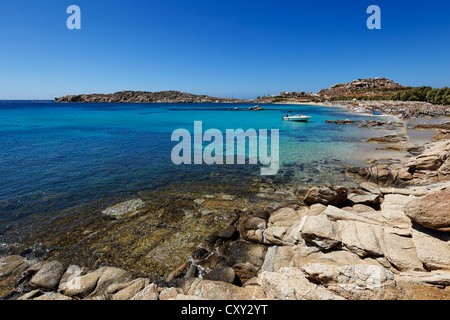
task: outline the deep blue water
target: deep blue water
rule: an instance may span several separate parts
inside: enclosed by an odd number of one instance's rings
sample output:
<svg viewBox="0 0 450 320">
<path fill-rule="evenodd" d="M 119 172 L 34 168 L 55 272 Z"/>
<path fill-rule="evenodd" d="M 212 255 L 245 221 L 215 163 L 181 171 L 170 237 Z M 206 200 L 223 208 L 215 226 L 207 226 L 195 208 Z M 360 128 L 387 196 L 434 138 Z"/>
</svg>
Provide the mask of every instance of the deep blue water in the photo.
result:
<svg viewBox="0 0 450 320">
<path fill-rule="evenodd" d="M 0 101 L 0 236 L 4 227 L 12 222 L 22 221 L 34 215 L 49 211 L 54 212 L 92 200 L 112 197 L 123 198 L 181 181 L 201 184 L 211 179 L 211 171 L 216 174 L 215 183 L 226 183 L 231 175 L 258 175 L 260 166 L 242 166 L 232 171 L 228 166 L 186 165 L 176 166 L 171 161 L 170 154 L 176 143 L 171 141 L 171 133 L 179 127 L 193 131 L 193 121 L 203 121 L 203 129 L 216 128 L 223 132 L 227 129 L 280 129 L 280 158 L 282 165 L 297 163 L 314 166 L 318 160 L 335 159 L 353 164 L 357 147 L 350 141 L 360 139 L 360 130 L 355 126 L 342 126 L 326 123 L 325 120 L 347 119 L 360 120 L 369 117 L 345 113 L 345 109 L 313 106 L 262 105 L 265 111 L 228 111 L 233 107 L 248 108 L 248 105 L 208 104 L 62 104 L 50 102 L 12 101 Z M 287 109 L 313 116 L 308 123 L 287 122 L 280 120 Z M 301 174 L 289 182 L 294 185 L 302 178 Z"/>
</svg>

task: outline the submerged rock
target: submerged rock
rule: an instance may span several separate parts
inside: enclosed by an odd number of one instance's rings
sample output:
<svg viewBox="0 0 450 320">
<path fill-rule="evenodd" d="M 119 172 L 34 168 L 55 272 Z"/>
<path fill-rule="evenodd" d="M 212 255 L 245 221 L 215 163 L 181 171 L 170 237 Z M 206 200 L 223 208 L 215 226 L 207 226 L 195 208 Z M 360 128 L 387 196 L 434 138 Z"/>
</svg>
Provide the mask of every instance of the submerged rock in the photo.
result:
<svg viewBox="0 0 450 320">
<path fill-rule="evenodd" d="M 131 200 L 124 202 L 120 203 L 106 209 L 102 212 L 104 215 L 108 216 L 113 219 L 117 219 L 125 217 L 128 217 L 136 215 L 140 213 L 140 209 L 144 206 L 144 202 L 142 200 L 138 199 L 133 199 L 135 200 Z"/>
<path fill-rule="evenodd" d="M 380 137 L 376 137 L 370 138 L 366 141 L 368 142 L 379 143 L 394 143 L 399 142 L 406 141 L 409 139 L 404 135 L 387 135 Z"/>
<path fill-rule="evenodd" d="M 235 280 L 235 271 L 230 267 L 221 267 L 223 268 L 216 269 L 206 274 L 204 277 L 205 280 L 220 281 L 229 283 L 233 283 Z"/>
<path fill-rule="evenodd" d="M 264 245 L 252 243 L 240 240 L 229 244 L 225 252 L 226 258 L 225 265 L 231 267 L 235 270 L 236 275 L 240 280 L 243 283 L 248 280 L 255 276 L 262 265 L 263 265 L 267 249 Z"/>
</svg>

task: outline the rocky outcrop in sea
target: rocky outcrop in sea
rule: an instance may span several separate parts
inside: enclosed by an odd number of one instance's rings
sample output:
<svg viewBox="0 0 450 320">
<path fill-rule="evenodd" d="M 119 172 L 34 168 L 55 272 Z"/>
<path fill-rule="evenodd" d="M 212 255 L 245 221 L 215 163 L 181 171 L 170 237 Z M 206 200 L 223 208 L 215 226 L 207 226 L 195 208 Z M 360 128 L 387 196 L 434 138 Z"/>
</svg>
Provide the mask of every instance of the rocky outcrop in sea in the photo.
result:
<svg viewBox="0 0 450 320">
<path fill-rule="evenodd" d="M 396 116 L 400 118 L 407 119 L 423 117 L 438 117 L 450 115 L 450 105 L 444 105 L 432 104 L 427 102 L 409 101 L 394 101 L 386 100 L 376 101 L 358 101 L 355 105 L 353 101 L 343 101 L 327 101 L 326 104 L 333 106 L 339 106 L 346 107 L 356 112 L 374 114 L 383 114 Z"/>
<path fill-rule="evenodd" d="M 380 163 L 375 164 L 368 167 L 358 168 L 350 168 L 349 171 L 355 173 L 363 178 L 376 183 L 381 184 L 399 186 L 430 185 L 428 184 L 447 182 L 450 178 L 450 140 L 443 140 L 429 143 L 425 146 L 425 150 L 420 154 L 407 160 L 403 163 L 390 164 Z"/>
<path fill-rule="evenodd" d="M 92 94 L 70 95 L 58 98 L 55 98 L 55 102 L 89 103 L 237 103 L 248 102 L 244 100 L 212 97 L 205 95 L 198 95 L 176 91 L 170 91 L 153 92 L 139 91 L 124 91 L 111 94 Z"/>
</svg>

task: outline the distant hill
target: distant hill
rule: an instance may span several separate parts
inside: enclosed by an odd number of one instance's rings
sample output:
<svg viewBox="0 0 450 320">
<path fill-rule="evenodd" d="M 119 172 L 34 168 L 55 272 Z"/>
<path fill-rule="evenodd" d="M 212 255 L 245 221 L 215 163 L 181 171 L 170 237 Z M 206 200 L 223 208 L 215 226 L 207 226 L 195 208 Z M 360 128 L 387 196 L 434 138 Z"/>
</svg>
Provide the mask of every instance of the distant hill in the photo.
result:
<svg viewBox="0 0 450 320">
<path fill-rule="evenodd" d="M 258 97 L 255 102 L 262 103 L 301 103 L 330 101 L 339 100 L 350 100 L 354 98 L 365 100 L 390 100 L 396 94 L 409 90 L 410 87 L 403 86 L 393 81 L 386 78 L 370 78 L 355 80 L 349 83 L 337 84 L 327 89 L 322 89 L 316 93 L 294 92 L 281 92 L 280 95 L 272 96 Z"/>
<path fill-rule="evenodd" d="M 70 95 L 58 98 L 55 98 L 55 102 L 101 103 L 284 103 L 282 104 L 350 100 L 355 98 L 359 100 L 386 100 L 409 101 L 419 101 L 446 105 L 450 104 L 450 89 L 446 87 L 439 89 L 434 89 L 430 87 L 420 87 L 416 88 L 403 86 L 393 81 L 386 78 L 370 78 L 355 80 L 349 83 L 337 84 L 327 89 L 322 89 L 316 93 L 294 92 L 281 92 L 280 95 L 259 97 L 253 100 L 244 100 L 229 98 L 224 98 L 212 97 L 205 95 L 198 95 L 176 91 L 146 92 L 148 91 L 123 91 L 110 94 L 92 94 Z"/>
<path fill-rule="evenodd" d="M 145 91 L 124 91 L 111 94 L 92 94 L 70 95 L 58 98 L 55 98 L 55 102 L 67 102 L 90 103 L 229 103 L 244 102 L 244 100 L 224 98 L 210 97 L 206 95 L 198 95 L 176 91 L 147 92 Z"/>
<path fill-rule="evenodd" d="M 391 80 L 384 78 L 370 78 L 368 79 L 359 79 L 349 83 L 337 84 L 328 89 L 323 89 L 317 92 L 316 96 L 322 99 L 352 97 L 389 97 L 398 92 L 409 89 L 407 87 L 403 86 Z"/>
</svg>

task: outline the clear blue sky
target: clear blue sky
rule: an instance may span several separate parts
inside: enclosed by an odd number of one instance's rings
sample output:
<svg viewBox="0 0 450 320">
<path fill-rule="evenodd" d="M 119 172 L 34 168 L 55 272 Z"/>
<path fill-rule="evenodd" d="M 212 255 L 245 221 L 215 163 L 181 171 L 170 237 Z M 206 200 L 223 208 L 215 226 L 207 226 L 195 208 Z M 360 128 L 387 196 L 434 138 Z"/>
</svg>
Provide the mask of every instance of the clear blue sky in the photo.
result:
<svg viewBox="0 0 450 320">
<path fill-rule="evenodd" d="M 83 0 L 0 0 L 0 99 L 50 99 L 67 94 L 90 93 L 109 93 L 124 90 L 162 91 L 171 89 L 214 96 L 248 98 L 285 91 L 317 91 L 335 84 L 367 77 L 387 77 L 402 84 L 413 86 L 428 85 L 439 87 L 450 85 L 450 0 L 409 1 L 403 0 L 276 1 L 254 0 L 189 0 L 129 1 Z M 73 4 L 80 6 L 82 13 L 82 30 L 68 30 L 66 8 Z M 381 7 L 382 30 L 368 30 L 366 8 L 373 3 Z"/>
</svg>

